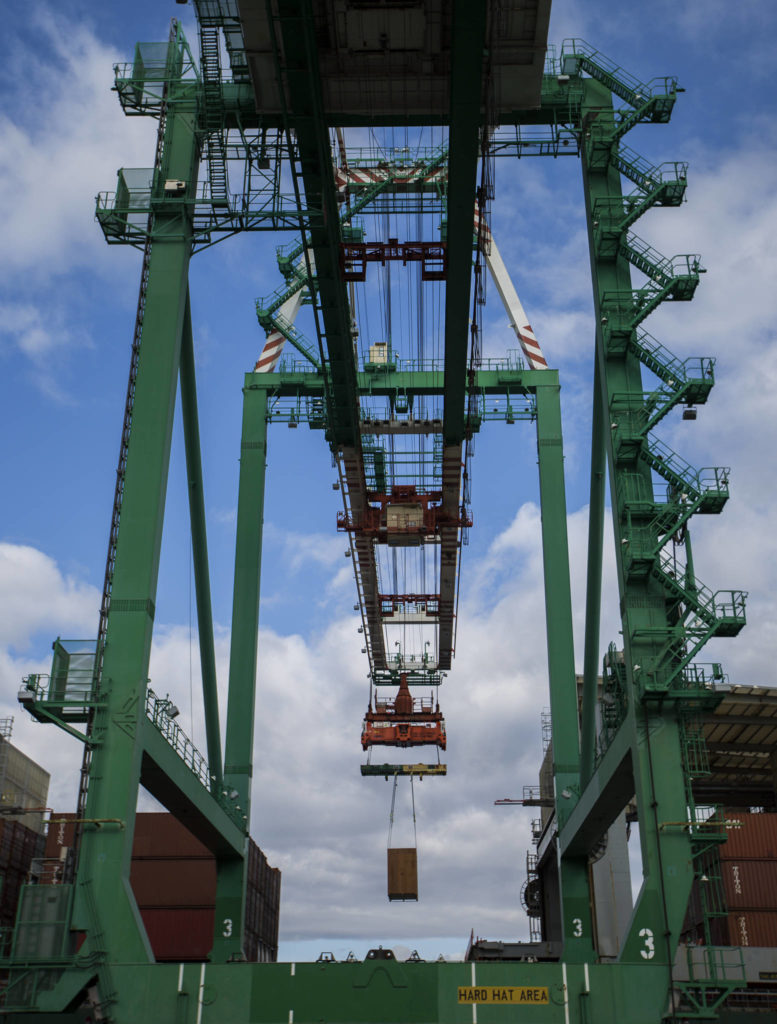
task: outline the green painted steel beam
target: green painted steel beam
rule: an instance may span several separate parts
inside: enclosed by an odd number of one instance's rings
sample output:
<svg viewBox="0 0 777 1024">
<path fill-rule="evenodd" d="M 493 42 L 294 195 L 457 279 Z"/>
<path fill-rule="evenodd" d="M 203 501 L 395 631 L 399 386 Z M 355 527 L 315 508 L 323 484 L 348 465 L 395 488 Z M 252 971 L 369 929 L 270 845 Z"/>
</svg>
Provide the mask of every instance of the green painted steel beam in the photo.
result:
<svg viewBox="0 0 777 1024">
<path fill-rule="evenodd" d="M 296 154 L 307 207 L 320 213 L 310 214 L 309 239 L 314 258 L 317 284 L 317 329 L 321 333 L 331 378 L 331 392 L 328 404 L 332 441 L 336 446 L 360 447 L 356 399 L 356 372 L 348 295 L 340 267 L 340 222 L 328 132 L 322 104 L 322 89 L 318 65 L 315 22 L 310 0 L 289 0 L 283 4 L 277 17 L 283 45 L 283 61 L 277 60 L 279 90 L 287 98 L 286 127 L 296 135 Z"/>
<path fill-rule="evenodd" d="M 267 448 L 267 391 L 258 389 L 244 391 L 236 538 L 235 566 L 225 749 L 224 785 L 229 797 L 232 793 L 250 823 L 250 807 L 254 736 L 261 565 Z M 219 865 L 217 889 L 213 959 L 223 961 L 242 956 L 243 924 L 246 883 L 244 858 L 224 858 Z"/>
<path fill-rule="evenodd" d="M 556 820 L 562 828 L 571 812 L 580 789 L 580 751 L 572 619 L 559 383 L 556 371 L 541 371 L 543 382 L 537 389 L 537 444 L 539 471 L 546 627 Z M 561 918 L 565 958 L 571 962 L 592 961 L 595 957 L 587 852 L 581 857 L 564 859 L 560 864 Z"/>
<path fill-rule="evenodd" d="M 412 395 L 444 395 L 446 387 L 444 371 L 403 371 L 374 374 L 361 372 L 357 374 L 357 388 L 359 397 L 387 397 L 399 391 Z M 325 393 L 326 381 L 316 373 L 282 372 L 270 374 L 246 373 L 244 380 L 244 388 L 252 390 L 263 390 L 281 397 L 290 397 L 306 394 L 317 396 Z M 499 369 L 475 371 L 474 388 L 487 394 L 504 394 L 508 388 L 513 395 L 523 392 L 534 393 L 539 385 L 546 379 L 547 371 Z"/>
<path fill-rule="evenodd" d="M 594 375 L 589 512 L 583 686 L 583 695 L 581 719 L 581 787 L 586 786 L 593 772 L 595 759 L 600 641 L 602 570 L 605 508 L 606 458 L 604 426 L 607 411 L 604 405 L 599 364 L 595 358 Z"/>
<path fill-rule="evenodd" d="M 555 775 L 557 788 L 556 809 L 559 821 L 563 825 L 569 813 L 569 801 L 561 798 L 560 789 L 570 786 L 578 789 L 580 753 L 573 643 L 571 595 L 570 586 L 560 402 L 560 388 L 557 371 L 542 370 L 543 384 L 537 387 L 537 438 L 542 524 L 542 535 L 546 622 Z"/>
<path fill-rule="evenodd" d="M 634 788 L 631 745 L 633 734 L 633 722 L 624 722 L 591 777 L 579 800 L 573 807 L 560 833 L 561 855 L 586 855 L 596 844 L 633 796 Z"/>
<path fill-rule="evenodd" d="M 360 766 L 361 776 L 383 776 L 387 778 L 399 775 L 404 776 L 408 775 L 420 777 L 430 775 L 447 775 L 447 764 L 425 764 L 421 763 L 409 764 L 385 764 L 368 764 Z"/>
<path fill-rule="evenodd" d="M 217 681 L 208 558 L 203 479 L 202 472 L 196 381 L 190 303 L 187 293 L 182 340 L 180 367 L 181 402 L 188 484 L 193 567 L 198 623 L 198 629 L 208 761 L 214 776 L 213 785 L 216 792 L 221 788 L 222 764 Z"/>
<path fill-rule="evenodd" d="M 141 724 L 143 750 L 140 777 L 141 784 L 217 857 L 241 855 L 245 845 L 245 833 L 226 813 L 224 809 L 151 722 L 146 719 Z"/>
<path fill-rule="evenodd" d="M 99 949 L 112 961 L 153 959 L 129 880 L 134 825 L 142 758 L 142 735 L 166 492 L 191 248 L 191 223 L 186 204 L 166 206 L 163 196 L 153 204 L 154 238 L 149 257 L 140 352 L 127 454 L 102 676 L 102 697 L 106 705 L 95 709 L 93 733 L 101 742 L 93 750 L 85 818 L 120 818 L 128 824 L 125 832 L 82 831 L 72 927 L 86 932 L 84 956 Z M 172 83 L 160 160 L 160 175 L 191 183 L 196 180 L 198 152 L 195 119 L 187 100 L 179 110 L 175 105 L 175 87 Z"/>
<path fill-rule="evenodd" d="M 487 14 L 487 5 L 461 0 L 454 0 L 452 7 L 451 40 L 449 160 L 447 232 L 447 274 L 445 296 L 445 395 L 443 438 L 446 445 L 461 444 L 465 435 L 465 399 L 467 360 L 470 336 L 470 300 L 472 276 L 472 241 L 482 118 L 484 58 Z"/>
<path fill-rule="evenodd" d="M 609 91 L 595 80 L 586 80 L 584 111 L 591 126 L 582 162 L 597 329 L 596 355 L 601 391 L 598 412 L 611 429 L 603 429 L 612 499 L 615 548 L 624 648 L 623 675 L 629 711 L 615 742 L 629 742 L 634 785 L 640 821 L 640 839 L 644 880 L 620 954 L 622 962 L 638 963 L 650 958 L 668 964 L 673 960 L 693 879 L 693 847 L 688 827 L 666 828 L 669 823 L 687 821 L 689 798 L 678 708 L 668 706 L 652 711 L 639 707 L 649 672 L 665 658 L 672 644 L 682 643 L 682 624 L 676 620 L 669 595 L 655 572 L 639 576 L 628 570 L 632 541 L 660 549 L 657 525 L 644 528 L 655 533 L 652 539 L 633 535 L 625 511 L 627 497 L 639 483 L 641 492 L 652 497 L 653 491 L 649 458 L 652 442 L 643 434 L 634 437 L 628 446 L 619 442 L 631 414 L 645 403 L 639 354 L 630 343 L 638 318 L 625 327 L 618 322 L 619 311 L 607 305 L 607 294 L 633 295 L 629 266 L 621 245 L 613 257 L 603 258 L 596 241 L 596 209 L 622 203 L 620 171 L 617 157 L 618 135 Z M 582 795 L 584 806 L 602 807 L 597 772 Z M 618 811 L 614 805 L 624 794 L 614 796 L 604 817 Z M 573 844 L 571 834 L 563 841 Z"/>
<path fill-rule="evenodd" d="M 543 75 L 540 107 L 530 109 L 499 112 L 499 125 L 549 125 L 569 123 L 579 115 L 581 95 L 574 85 L 560 85 L 556 75 Z M 222 104 L 225 128 L 249 130 L 260 128 L 275 129 L 284 128 L 283 115 L 257 111 L 256 98 L 252 88 L 244 84 L 224 82 L 222 86 Z M 360 115 L 325 111 L 323 115 L 325 127 L 384 127 L 448 125 L 455 117 L 455 110 L 452 117 L 426 114 L 418 115 L 403 115 L 398 111 L 388 115 Z M 479 79 L 474 92 L 480 101 L 481 83 Z M 480 38 L 481 50 L 485 40 L 484 31 Z M 478 127 L 484 123 L 482 113 L 478 120 Z"/>
</svg>

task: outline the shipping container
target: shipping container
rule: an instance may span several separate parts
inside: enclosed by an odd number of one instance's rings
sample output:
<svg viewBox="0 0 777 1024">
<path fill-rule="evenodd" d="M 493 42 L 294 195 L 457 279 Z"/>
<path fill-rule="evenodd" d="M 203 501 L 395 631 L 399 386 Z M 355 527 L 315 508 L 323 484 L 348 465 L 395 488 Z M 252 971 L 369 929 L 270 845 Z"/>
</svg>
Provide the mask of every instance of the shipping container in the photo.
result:
<svg viewBox="0 0 777 1024">
<path fill-rule="evenodd" d="M 731 822 L 739 822 L 736 826 L 727 828 L 727 839 L 720 849 L 721 861 L 741 858 L 756 859 L 760 858 L 777 860 L 777 813 L 748 813 L 732 810 L 726 812 L 726 818 Z"/>
<path fill-rule="evenodd" d="M 194 858 L 149 858 L 133 859 L 131 864 L 130 879 L 137 903 L 141 908 L 152 907 L 213 907 L 215 901 L 216 881 L 216 865 L 214 859 Z"/>
<path fill-rule="evenodd" d="M 392 901 L 409 901 L 418 899 L 417 864 L 417 852 L 415 848 L 388 848 L 387 853 L 388 875 L 388 898 Z"/>
<path fill-rule="evenodd" d="M 164 813 L 140 813 L 136 815 L 130 881 L 157 960 L 197 960 L 206 957 L 212 947 L 216 890 L 216 862 L 210 851 L 171 815 Z M 270 867 L 260 848 L 251 840 L 248 847 L 245 922 L 246 935 L 245 953 L 248 960 L 258 958 L 274 962 L 277 958 L 280 888 L 280 870 Z M 46 841 L 46 865 L 49 872 L 56 871 L 60 858 L 73 843 L 74 826 L 66 820 L 74 816 L 56 813 Z"/>
<path fill-rule="evenodd" d="M 764 947 L 777 948 L 777 913 L 773 912 L 752 910 L 743 910 L 730 913 L 725 921 L 728 927 L 728 932 L 722 944 L 735 946 L 750 947 Z M 777 955 L 775 960 L 777 964 Z"/>
<path fill-rule="evenodd" d="M 158 961 L 194 961 L 206 959 L 213 945 L 214 925 L 214 908 L 141 908 L 141 914 L 151 946 Z"/>
<path fill-rule="evenodd" d="M 34 860 L 42 856 L 44 847 L 44 837 L 36 830 L 29 828 L 18 820 L 0 819 L 0 926 L 9 927 L 14 924 L 21 886 L 27 881 Z"/>
<path fill-rule="evenodd" d="M 163 813 L 138 813 L 135 820 L 135 831 L 133 843 L 133 859 L 148 857 L 157 859 L 162 857 L 181 858 L 211 858 L 211 853 L 192 833 L 171 814 Z"/>
<path fill-rule="evenodd" d="M 721 871 L 727 906 L 729 910 L 744 909 L 777 911 L 777 861 L 761 859 L 742 859 L 721 860 Z"/>
<path fill-rule="evenodd" d="M 60 859 L 60 850 L 64 847 L 70 850 L 74 840 L 75 826 L 72 822 L 75 817 L 74 813 L 52 813 L 48 828 L 44 855 L 46 859 Z"/>
</svg>

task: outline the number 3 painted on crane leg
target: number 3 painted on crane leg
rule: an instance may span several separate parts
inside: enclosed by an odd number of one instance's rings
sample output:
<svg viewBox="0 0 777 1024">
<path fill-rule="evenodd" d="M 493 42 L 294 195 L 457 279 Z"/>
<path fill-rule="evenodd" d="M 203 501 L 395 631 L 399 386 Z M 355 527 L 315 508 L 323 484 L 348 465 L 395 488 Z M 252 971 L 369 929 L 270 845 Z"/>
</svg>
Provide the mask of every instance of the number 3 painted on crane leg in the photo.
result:
<svg viewBox="0 0 777 1024">
<path fill-rule="evenodd" d="M 574 918 L 572 923 L 573 925 L 573 937 L 582 937 L 582 920 L 579 918 Z"/>
<path fill-rule="evenodd" d="M 639 932 L 639 936 L 644 939 L 644 944 L 645 948 L 640 950 L 640 953 L 643 958 L 647 960 L 652 959 L 655 955 L 654 938 L 652 930 L 648 928 L 642 928 Z"/>
<path fill-rule="evenodd" d="M 223 929 L 222 933 L 223 937 L 228 938 L 232 936 L 233 926 L 233 921 L 229 918 L 225 918 L 223 922 Z"/>
</svg>

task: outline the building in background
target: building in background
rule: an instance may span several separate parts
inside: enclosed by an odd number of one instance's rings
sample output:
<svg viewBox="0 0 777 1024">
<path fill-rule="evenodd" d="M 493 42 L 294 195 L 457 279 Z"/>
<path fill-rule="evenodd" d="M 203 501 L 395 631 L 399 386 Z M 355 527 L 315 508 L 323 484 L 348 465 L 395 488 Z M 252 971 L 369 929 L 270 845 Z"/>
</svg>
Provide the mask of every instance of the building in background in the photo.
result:
<svg viewBox="0 0 777 1024">
<path fill-rule="evenodd" d="M 42 833 L 44 829 L 44 817 L 48 796 L 50 774 L 10 742 L 14 719 L 10 717 L 0 719 L 0 813 L 13 814 L 14 821 L 38 833 Z M 29 808 L 35 808 L 27 814 L 20 814 L 19 810 Z"/>
<path fill-rule="evenodd" d="M 45 770 L 11 743 L 13 718 L 0 719 L 0 948 L 6 951 L 15 921 L 21 886 L 28 880 L 34 862 L 44 854 L 44 823 L 50 776 Z M 24 814 L 26 808 L 36 808 Z"/>
</svg>

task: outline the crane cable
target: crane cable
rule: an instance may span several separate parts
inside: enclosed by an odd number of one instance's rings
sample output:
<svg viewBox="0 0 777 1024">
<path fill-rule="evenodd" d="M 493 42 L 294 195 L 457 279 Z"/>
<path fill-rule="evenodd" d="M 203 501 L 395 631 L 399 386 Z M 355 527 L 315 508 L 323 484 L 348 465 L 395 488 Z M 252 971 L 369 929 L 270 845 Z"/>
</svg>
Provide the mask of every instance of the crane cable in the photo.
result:
<svg viewBox="0 0 777 1024">
<path fill-rule="evenodd" d="M 394 819 L 395 806 L 398 783 L 399 773 L 395 771 L 392 792 L 387 848 L 391 849 L 391 841 Z M 410 776 L 411 798 L 413 827 L 414 833 L 414 848 L 417 848 L 417 830 L 413 775 L 411 772 Z"/>
<path fill-rule="evenodd" d="M 410 778 L 411 796 L 414 838 L 414 846 L 417 850 L 417 840 L 416 817 L 414 794 L 414 787 L 413 776 L 411 773 Z"/>
<path fill-rule="evenodd" d="M 391 804 L 389 823 L 389 827 L 387 847 L 391 849 L 391 839 L 394 820 L 394 816 L 395 804 L 398 780 L 398 773 L 395 772 L 393 786 Z"/>
</svg>

